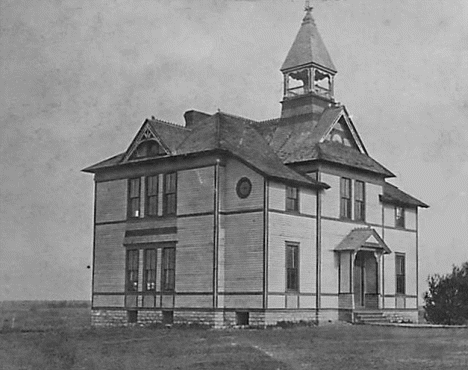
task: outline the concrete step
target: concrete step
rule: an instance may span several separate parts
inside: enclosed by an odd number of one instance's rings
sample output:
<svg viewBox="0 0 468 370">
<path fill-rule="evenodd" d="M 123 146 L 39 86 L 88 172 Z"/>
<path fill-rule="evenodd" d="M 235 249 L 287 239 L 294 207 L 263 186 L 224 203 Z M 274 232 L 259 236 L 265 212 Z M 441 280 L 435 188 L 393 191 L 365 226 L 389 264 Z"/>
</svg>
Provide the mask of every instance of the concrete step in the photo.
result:
<svg viewBox="0 0 468 370">
<path fill-rule="evenodd" d="M 355 322 L 364 324 L 369 323 L 369 324 L 376 323 L 388 323 L 390 322 L 389 318 L 385 316 L 382 312 L 378 311 L 363 311 L 361 312 L 355 312 Z"/>
</svg>

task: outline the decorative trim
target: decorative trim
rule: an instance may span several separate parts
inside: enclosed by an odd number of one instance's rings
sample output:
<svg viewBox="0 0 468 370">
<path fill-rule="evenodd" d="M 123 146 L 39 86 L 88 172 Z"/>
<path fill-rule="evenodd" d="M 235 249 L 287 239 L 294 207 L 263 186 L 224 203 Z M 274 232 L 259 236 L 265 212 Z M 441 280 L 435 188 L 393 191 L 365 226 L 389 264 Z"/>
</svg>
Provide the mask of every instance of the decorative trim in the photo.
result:
<svg viewBox="0 0 468 370">
<path fill-rule="evenodd" d="M 286 211 L 270 208 L 268 208 L 268 211 L 274 213 L 283 214 L 293 216 L 309 218 L 316 219 L 317 217 L 318 216 L 312 215 L 310 215 L 298 212 L 292 211 Z"/>
<path fill-rule="evenodd" d="M 126 220 L 118 220 L 116 221 L 109 221 L 95 222 L 95 226 L 107 225 L 118 224 L 126 223 L 128 221 Z"/>
<path fill-rule="evenodd" d="M 155 235 L 176 234 L 177 232 L 177 227 L 165 227 L 161 228 L 143 229 L 130 230 L 126 230 L 125 235 L 125 237 L 131 237 L 144 236 Z"/>
<path fill-rule="evenodd" d="M 249 178 L 245 177 L 242 177 L 237 183 L 236 188 L 236 192 L 239 198 L 244 199 L 245 199 L 251 194 L 252 188 L 252 184 Z M 244 186 L 248 186 L 245 189 Z"/>
<path fill-rule="evenodd" d="M 263 212 L 263 208 L 255 208 L 253 209 L 248 209 L 233 211 L 220 211 L 220 214 L 223 215 L 234 215 L 239 214 L 254 213 Z"/>
<path fill-rule="evenodd" d="M 196 217 L 206 216 L 210 216 L 214 215 L 214 212 L 202 212 L 198 213 L 184 214 L 177 215 L 177 218 L 181 218 Z"/>
</svg>

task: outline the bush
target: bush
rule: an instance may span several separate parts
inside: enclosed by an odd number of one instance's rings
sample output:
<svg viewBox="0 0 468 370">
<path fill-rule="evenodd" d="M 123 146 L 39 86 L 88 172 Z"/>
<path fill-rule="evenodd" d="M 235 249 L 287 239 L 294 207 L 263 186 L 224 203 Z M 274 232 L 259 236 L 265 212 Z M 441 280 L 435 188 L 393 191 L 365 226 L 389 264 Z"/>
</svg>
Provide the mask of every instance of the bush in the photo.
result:
<svg viewBox="0 0 468 370">
<path fill-rule="evenodd" d="M 424 308 L 425 312 L 424 316 L 427 321 L 434 324 L 457 325 L 462 325 L 468 323 L 468 262 L 466 262 L 460 267 L 454 266 L 451 273 L 444 275 L 436 274 L 428 277 L 429 291 L 425 292 L 424 297 L 425 303 Z"/>
</svg>

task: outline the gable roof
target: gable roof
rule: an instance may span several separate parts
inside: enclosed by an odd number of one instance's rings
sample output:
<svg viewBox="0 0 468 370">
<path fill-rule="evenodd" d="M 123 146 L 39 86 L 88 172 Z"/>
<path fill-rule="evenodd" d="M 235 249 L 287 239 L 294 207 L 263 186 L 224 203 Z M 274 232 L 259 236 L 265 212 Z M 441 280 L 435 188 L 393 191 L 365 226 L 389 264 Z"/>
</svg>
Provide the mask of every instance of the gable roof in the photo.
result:
<svg viewBox="0 0 468 370">
<path fill-rule="evenodd" d="M 404 206 L 416 207 L 429 208 L 429 206 L 421 201 L 404 192 L 397 187 L 389 183 L 385 183 L 383 189 L 384 191 L 380 198 L 382 202 L 394 204 Z"/>
<path fill-rule="evenodd" d="M 391 251 L 384 241 L 374 229 L 370 228 L 356 228 L 349 233 L 338 245 L 334 250 L 337 251 L 357 251 L 363 248 L 372 248 L 382 250 L 384 254 L 390 254 Z"/>
<path fill-rule="evenodd" d="M 309 64 L 315 64 L 336 73 L 336 69 L 332 61 L 323 41 L 317 28 L 314 20 L 310 11 L 307 11 L 297 35 L 293 43 L 281 68 L 281 71 Z"/>
</svg>

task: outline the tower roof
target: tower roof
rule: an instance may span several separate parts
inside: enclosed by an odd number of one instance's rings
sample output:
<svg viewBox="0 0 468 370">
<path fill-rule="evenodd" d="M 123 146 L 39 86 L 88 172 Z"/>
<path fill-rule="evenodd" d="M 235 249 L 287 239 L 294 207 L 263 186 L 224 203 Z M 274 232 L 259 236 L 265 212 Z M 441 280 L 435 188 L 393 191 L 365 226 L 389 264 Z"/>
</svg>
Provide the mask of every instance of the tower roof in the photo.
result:
<svg viewBox="0 0 468 370">
<path fill-rule="evenodd" d="M 315 64 L 335 73 L 336 69 L 325 46 L 316 26 L 315 22 L 311 13 L 311 8 L 306 8 L 306 14 L 293 44 L 281 68 L 281 71 L 309 64 Z"/>
</svg>

